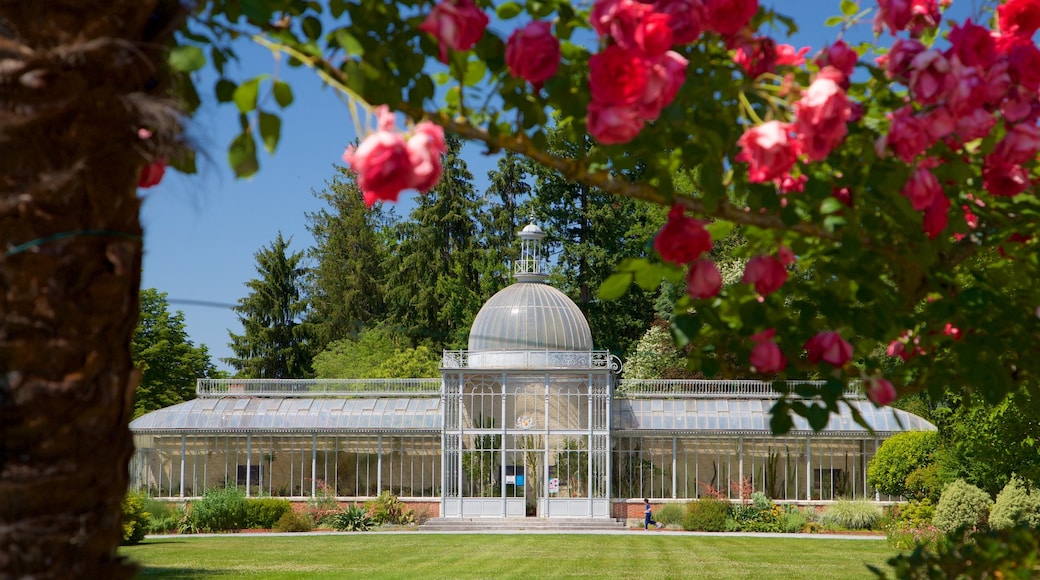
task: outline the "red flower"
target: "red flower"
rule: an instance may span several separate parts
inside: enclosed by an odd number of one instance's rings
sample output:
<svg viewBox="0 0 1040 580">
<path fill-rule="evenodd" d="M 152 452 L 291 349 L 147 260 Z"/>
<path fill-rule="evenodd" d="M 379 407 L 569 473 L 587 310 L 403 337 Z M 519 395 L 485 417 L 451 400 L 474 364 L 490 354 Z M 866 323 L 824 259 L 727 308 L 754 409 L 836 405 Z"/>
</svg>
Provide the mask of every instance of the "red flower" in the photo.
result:
<svg viewBox="0 0 1040 580">
<path fill-rule="evenodd" d="M 425 121 L 417 124 L 412 135 L 405 144 L 411 166 L 411 180 L 410 187 L 425 193 L 434 187 L 438 182 L 443 171 L 441 157 L 447 150 L 442 127 L 429 122 Z"/>
<path fill-rule="evenodd" d="M 606 145 L 613 144 L 627 143 L 637 136 L 644 126 L 645 122 L 638 109 L 632 106 L 612 106 L 593 101 L 588 106 L 586 123 L 589 134 L 599 142 Z"/>
<path fill-rule="evenodd" d="M 687 287 L 687 294 L 694 299 L 702 299 L 716 296 L 720 290 L 722 285 L 722 279 L 718 269 L 714 262 L 706 258 L 701 258 L 692 263 L 686 277 Z"/>
<path fill-rule="evenodd" d="M 551 23 L 543 21 L 534 21 L 522 28 L 515 30 L 508 39 L 505 56 L 507 65 L 512 75 L 528 81 L 538 90 L 544 82 L 554 76 L 558 69 L 561 57 L 560 42 L 551 34 Z"/>
<path fill-rule="evenodd" d="M 159 184 L 164 177 L 166 162 L 164 158 L 157 158 L 144 167 L 141 171 L 137 185 L 138 188 L 150 188 Z"/>
<path fill-rule="evenodd" d="M 948 212 L 951 205 L 950 201 L 945 195 L 940 193 L 933 200 L 932 204 L 924 210 L 923 230 L 931 240 L 935 238 L 944 231 L 948 223 Z"/>
<path fill-rule="evenodd" d="M 746 161 L 749 165 L 749 181 L 753 183 L 761 183 L 779 179 L 786 175 L 794 165 L 797 159 L 796 144 L 790 136 L 790 125 L 773 120 L 748 129 L 739 139 L 737 144 L 742 150 L 734 159 L 738 161 Z"/>
<path fill-rule="evenodd" d="M 1006 197 L 1012 197 L 1021 193 L 1030 185 L 1029 175 L 1021 165 L 1009 165 L 991 155 L 984 160 L 982 171 L 984 188 L 992 195 Z"/>
<path fill-rule="evenodd" d="M 887 115 L 891 122 L 888 133 L 880 138 L 878 143 L 879 155 L 887 145 L 901 160 L 908 164 L 912 164 L 918 155 L 922 153 L 930 146 L 932 139 L 927 126 L 919 117 L 914 116 L 912 107 L 908 105 L 897 110 Z"/>
<path fill-rule="evenodd" d="M 867 380 L 864 384 L 864 389 L 868 398 L 878 406 L 886 406 L 892 403 L 897 397 L 897 393 L 892 383 L 885 379 L 878 377 L 874 377 Z"/>
<path fill-rule="evenodd" d="M 651 121 L 657 119 L 662 109 L 672 102 L 685 81 L 688 62 L 686 58 L 673 51 L 667 51 L 662 55 L 649 61 L 648 80 L 645 90 L 638 103 L 638 111 L 643 120 Z"/>
<path fill-rule="evenodd" d="M 844 91 L 835 79 L 844 78 L 840 71 L 831 67 L 824 67 L 802 97 L 794 106 L 796 116 L 795 129 L 800 146 L 800 152 L 805 154 L 810 161 L 820 161 L 826 158 L 833 149 L 838 146 L 847 134 L 846 122 L 850 114 L 849 101 Z"/>
<path fill-rule="evenodd" d="M 1040 149 L 1040 129 L 1033 123 L 1019 123 L 1010 127 L 1002 140 L 998 143 L 993 152 L 993 156 L 1005 164 L 1024 164 L 1035 159 Z"/>
<path fill-rule="evenodd" d="M 646 89 L 648 81 L 647 65 L 643 58 L 616 45 L 610 45 L 603 51 L 591 56 L 589 61 L 590 75 L 589 83 L 592 99 L 604 105 L 632 105 L 642 96 Z"/>
<path fill-rule="evenodd" d="M 419 27 L 420 30 L 430 33 L 437 39 L 440 45 L 439 59 L 443 62 L 447 62 L 447 49 L 451 48 L 455 50 L 468 50 L 473 47 L 483 34 L 489 20 L 486 14 L 479 9 L 471 0 L 443 0 L 437 4 Z"/>
<path fill-rule="evenodd" d="M 756 292 L 764 296 L 776 291 L 785 283 L 788 277 L 788 273 L 784 265 L 777 257 L 761 255 L 752 258 L 747 264 L 741 282 L 754 284 Z"/>
<path fill-rule="evenodd" d="M 702 254 L 711 250 L 712 246 L 710 235 L 704 228 L 704 223 L 685 216 L 683 206 L 676 205 L 672 207 L 666 223 L 659 232 L 654 241 L 654 247 L 664 260 L 680 265 L 690 263 L 698 259 Z"/>
<path fill-rule="evenodd" d="M 908 180 L 900 192 L 910 200 L 914 209 L 921 212 L 933 205 L 934 200 L 940 197 L 945 197 L 937 178 L 930 171 L 926 162 L 914 168 Z"/>
<path fill-rule="evenodd" d="M 722 35 L 733 35 L 748 25 L 751 19 L 758 11 L 758 0 L 711 0 L 706 3 L 706 28 Z"/>
<path fill-rule="evenodd" d="M 853 50 L 842 40 L 838 40 L 827 48 L 817 57 L 816 62 L 821 69 L 826 66 L 831 66 L 845 75 L 845 78 L 850 77 L 858 60 L 858 54 Z"/>
<path fill-rule="evenodd" d="M 783 371 L 786 366 L 787 362 L 781 350 L 777 344 L 771 340 L 767 339 L 756 342 L 751 352 L 749 359 L 753 371 L 763 374 L 770 374 Z"/>
<path fill-rule="evenodd" d="M 1027 37 L 1031 37 L 1040 27 L 1040 0 L 1009 0 L 1002 5 L 997 7 L 999 30 L 1003 33 L 1013 33 Z"/>
<path fill-rule="evenodd" d="M 995 57 L 995 47 L 994 40 L 988 29 L 974 24 L 969 18 L 963 25 L 954 25 L 949 34 L 950 48 L 946 56 L 951 59 L 955 56 L 960 63 L 966 66 L 980 66 L 985 68 L 991 65 Z"/>
<path fill-rule="evenodd" d="M 765 73 L 773 72 L 777 63 L 777 46 L 774 40 L 768 37 L 756 37 L 749 42 L 737 48 L 732 59 L 745 70 L 748 77 L 753 79 Z"/>
<path fill-rule="evenodd" d="M 657 0 L 654 4 L 655 11 L 670 15 L 669 25 L 671 29 L 674 43 L 679 44 L 687 44 L 695 42 L 700 36 L 704 28 L 705 9 L 703 0 Z"/>
<path fill-rule="evenodd" d="M 815 363 L 822 361 L 840 368 L 852 358 L 852 346 L 842 338 L 838 332 L 832 331 L 820 332 L 811 338 L 805 344 L 809 361 Z"/>
<path fill-rule="evenodd" d="M 903 79 L 908 75 L 910 68 L 910 62 L 920 53 L 928 49 L 924 44 L 915 39 L 909 39 L 897 38 L 886 57 L 884 64 L 886 69 L 886 73 L 889 78 L 899 80 Z"/>
<path fill-rule="evenodd" d="M 910 63 L 910 70 L 909 87 L 916 102 L 923 104 L 936 104 L 951 88 L 953 79 L 950 73 L 951 69 L 949 62 L 939 51 L 932 49 L 917 54 Z"/>
</svg>

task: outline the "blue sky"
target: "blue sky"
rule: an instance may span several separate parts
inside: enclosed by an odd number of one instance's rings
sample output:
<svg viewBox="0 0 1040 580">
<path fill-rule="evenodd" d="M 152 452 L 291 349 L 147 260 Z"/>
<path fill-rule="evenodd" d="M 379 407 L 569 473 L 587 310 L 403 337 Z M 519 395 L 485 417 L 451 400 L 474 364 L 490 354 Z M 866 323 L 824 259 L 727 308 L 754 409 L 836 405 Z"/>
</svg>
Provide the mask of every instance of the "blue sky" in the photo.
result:
<svg viewBox="0 0 1040 580">
<path fill-rule="evenodd" d="M 143 192 L 142 222 L 145 230 L 145 250 L 142 286 L 167 293 L 173 310 L 183 311 L 189 336 L 196 345 L 206 344 L 217 368 L 230 369 L 218 360 L 230 356 L 228 330 L 239 334 L 242 328 L 230 306 L 249 293 L 245 284 L 256 277 L 254 254 L 273 240 L 279 232 L 292 239 L 290 250 L 301 251 L 313 245 L 305 215 L 323 207 L 311 192 L 322 189 L 332 175 L 346 145 L 356 137 L 346 106 L 308 70 L 278 65 L 266 49 L 244 43 L 240 48 L 242 66 L 231 74 L 239 81 L 261 73 L 274 73 L 294 86 L 295 102 L 284 111 L 280 145 L 273 157 L 261 151 L 261 171 L 251 179 L 236 180 L 228 166 L 225 149 L 238 131 L 237 112 L 233 106 L 216 106 L 212 101 L 213 76 L 205 73 L 196 80 L 201 94 L 209 99 L 191 122 L 189 131 L 199 152 L 199 174 L 189 176 L 170 171 L 160 186 Z M 826 18 L 840 13 L 838 0 L 801 0 L 773 3 L 781 13 L 793 16 L 801 29 L 791 43 L 798 47 L 811 46 L 810 56 L 835 38 L 836 29 L 823 27 Z M 482 155 L 479 147 L 468 147 L 465 157 L 479 190 L 495 161 Z M 959 20 L 983 2 L 959 1 L 953 10 Z M 855 31 L 856 41 L 871 38 L 868 24 Z M 875 6 L 871 0 L 861 0 L 862 6 Z M 407 200 L 398 212 L 407 213 Z M 762 31 L 779 37 L 778 31 Z"/>
</svg>

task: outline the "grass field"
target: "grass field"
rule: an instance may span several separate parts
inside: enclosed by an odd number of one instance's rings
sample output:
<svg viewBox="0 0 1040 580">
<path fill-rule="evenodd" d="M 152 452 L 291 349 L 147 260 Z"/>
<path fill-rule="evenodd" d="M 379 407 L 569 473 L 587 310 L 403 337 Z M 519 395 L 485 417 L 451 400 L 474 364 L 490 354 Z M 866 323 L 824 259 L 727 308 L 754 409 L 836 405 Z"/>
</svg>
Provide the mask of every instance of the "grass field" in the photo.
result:
<svg viewBox="0 0 1040 580">
<path fill-rule="evenodd" d="M 121 548 L 119 553 L 141 565 L 141 578 L 263 578 L 267 579 L 422 578 L 611 578 L 617 580 L 633 578 L 780 579 L 838 579 L 873 578 L 865 563 L 885 568 L 885 560 L 898 553 L 884 541 L 868 540 L 701 536 L 680 533 L 654 532 L 643 534 L 607 535 L 527 535 L 371 533 L 343 535 L 276 536 L 257 534 L 206 537 L 176 536 L 145 540 L 141 545 Z"/>
</svg>

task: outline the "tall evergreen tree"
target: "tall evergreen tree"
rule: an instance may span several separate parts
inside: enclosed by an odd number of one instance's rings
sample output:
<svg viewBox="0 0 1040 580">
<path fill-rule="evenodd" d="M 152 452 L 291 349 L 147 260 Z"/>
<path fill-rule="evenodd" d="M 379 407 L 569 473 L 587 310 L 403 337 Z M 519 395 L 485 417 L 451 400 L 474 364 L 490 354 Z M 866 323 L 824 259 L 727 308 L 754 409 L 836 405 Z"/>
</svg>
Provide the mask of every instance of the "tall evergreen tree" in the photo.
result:
<svg viewBox="0 0 1040 580">
<path fill-rule="evenodd" d="M 507 152 L 499 160 L 495 169 L 488 172 L 489 185 L 483 197 L 485 208 L 480 214 L 481 235 L 485 250 L 482 254 L 480 273 L 482 294 L 489 296 L 512 282 L 510 266 L 518 255 L 517 233 L 527 222 L 530 217 L 526 212 L 532 189 L 528 182 L 532 179 L 523 158 L 513 152 Z"/>
<path fill-rule="evenodd" d="M 419 198 L 417 207 L 411 212 L 408 220 L 395 227 L 396 244 L 386 262 L 386 300 L 391 320 L 403 326 L 415 345 L 428 343 L 433 350 L 464 347 L 470 324 L 485 297 L 481 292 L 478 266 L 482 251 L 478 239 L 477 216 L 481 205 L 474 191 L 471 174 L 460 155 L 461 143 L 457 138 L 448 135 L 449 150 L 444 160 L 444 174 L 439 184 L 429 193 Z"/>
<path fill-rule="evenodd" d="M 238 375 L 245 378 L 301 378 L 311 376 L 310 325 L 303 322 L 307 309 L 307 300 L 302 286 L 307 270 L 302 264 L 303 252 L 289 253 L 288 248 L 291 240 L 285 240 L 280 232 L 272 243 L 255 254 L 257 272 L 261 277 L 249 281 L 250 294 L 240 300 L 235 308 L 245 333 L 240 335 L 229 332 L 231 340 L 229 345 L 237 356 L 223 360 L 238 371 Z"/>
<path fill-rule="evenodd" d="M 309 223 L 308 228 L 315 240 L 315 246 L 307 252 L 314 264 L 308 276 L 308 294 L 311 306 L 308 318 L 313 327 L 316 349 L 320 350 L 332 341 L 355 336 L 363 329 L 382 319 L 385 313 L 382 264 L 386 257 L 385 241 L 378 235 L 386 220 L 379 203 L 371 208 L 366 207 L 352 172 L 342 167 L 337 167 L 337 173 L 323 190 L 314 193 L 319 198 L 326 202 L 328 207 L 307 215 Z"/>
<path fill-rule="evenodd" d="M 188 337 L 183 312 L 170 313 L 166 294 L 152 288 L 141 289 L 140 318 L 131 343 L 131 353 L 135 365 L 141 372 L 141 378 L 135 393 L 133 417 L 138 417 L 148 412 L 195 398 L 196 379 L 223 375 L 212 363 L 207 347 L 202 345 L 196 347 Z"/>
</svg>

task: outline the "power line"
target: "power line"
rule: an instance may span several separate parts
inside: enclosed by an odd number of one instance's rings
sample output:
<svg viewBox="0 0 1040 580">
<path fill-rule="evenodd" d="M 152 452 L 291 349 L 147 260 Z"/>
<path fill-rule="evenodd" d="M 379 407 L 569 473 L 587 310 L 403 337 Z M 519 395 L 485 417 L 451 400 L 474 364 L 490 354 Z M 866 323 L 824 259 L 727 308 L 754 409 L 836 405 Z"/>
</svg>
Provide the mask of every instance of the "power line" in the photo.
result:
<svg viewBox="0 0 1040 580">
<path fill-rule="evenodd" d="M 212 301 L 189 299 L 167 299 L 168 304 L 177 304 L 199 306 L 226 309 L 233 309 L 237 306 L 236 304 Z"/>
</svg>

